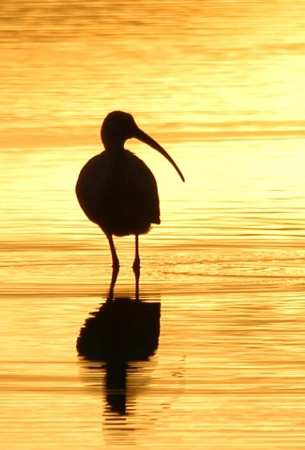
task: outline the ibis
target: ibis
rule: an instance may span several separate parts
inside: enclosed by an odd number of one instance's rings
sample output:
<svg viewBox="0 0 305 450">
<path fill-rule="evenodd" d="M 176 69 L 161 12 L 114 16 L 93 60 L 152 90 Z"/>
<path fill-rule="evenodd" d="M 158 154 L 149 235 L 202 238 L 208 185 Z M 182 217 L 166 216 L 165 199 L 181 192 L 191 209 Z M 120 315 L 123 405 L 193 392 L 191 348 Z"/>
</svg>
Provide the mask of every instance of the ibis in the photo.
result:
<svg viewBox="0 0 305 450">
<path fill-rule="evenodd" d="M 131 152 L 124 148 L 125 141 L 131 138 L 136 138 L 159 152 L 169 161 L 176 170 L 183 182 L 184 177 L 176 164 L 166 151 L 152 138 L 137 126 L 132 115 L 121 111 L 113 111 L 106 116 L 101 127 L 101 139 L 104 146 L 104 151 L 90 159 L 81 170 L 76 185 L 76 195 L 82 209 L 88 218 L 100 227 L 107 237 L 112 257 L 112 266 L 115 273 L 119 273 L 119 261 L 112 236 L 120 236 L 135 235 L 135 256 L 133 266 L 134 273 L 139 275 L 140 271 L 139 242 L 139 236 L 148 232 L 153 224 L 160 224 L 160 218 L 159 199 L 157 185 L 154 175 L 144 162 Z"/>
</svg>

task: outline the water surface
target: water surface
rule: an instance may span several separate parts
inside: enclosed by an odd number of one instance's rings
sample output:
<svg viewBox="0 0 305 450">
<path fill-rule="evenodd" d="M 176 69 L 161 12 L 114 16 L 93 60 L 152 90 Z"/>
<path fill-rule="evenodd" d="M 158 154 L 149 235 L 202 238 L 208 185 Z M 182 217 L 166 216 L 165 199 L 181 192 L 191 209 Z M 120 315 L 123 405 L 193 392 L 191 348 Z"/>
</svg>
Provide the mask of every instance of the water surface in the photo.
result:
<svg viewBox="0 0 305 450">
<path fill-rule="evenodd" d="M 254 2 L 248 5 L 238 0 L 205 2 L 187 1 L 158 3 L 150 0 L 113 2 L 81 2 L 73 6 L 61 1 L 6 3 L 1 6 L 1 83 L 3 87 L 0 142 L 2 170 L 1 209 L 1 325 L 0 329 L 1 367 L 0 435 L 2 449 L 196 448 L 217 449 L 303 449 L 305 444 L 304 307 L 305 272 L 304 219 L 304 87 L 305 7 L 303 1 Z M 157 177 L 161 201 L 161 225 L 140 239 L 142 262 L 140 295 L 144 302 L 161 302 L 161 329 L 157 353 L 148 361 L 131 362 L 127 372 L 126 414 L 119 414 L 110 407 L 104 365 L 77 357 L 76 339 L 87 318 L 106 301 L 111 275 L 111 260 L 105 236 L 81 213 L 73 189 L 81 166 L 92 156 L 100 152 L 99 127 L 106 113 L 117 108 L 132 113 L 139 125 L 169 151 L 186 177 L 185 185 L 161 155 L 133 140 L 125 144 L 147 163 Z M 134 298 L 133 259 L 133 237 L 116 239 L 121 265 L 115 296 Z"/>
</svg>

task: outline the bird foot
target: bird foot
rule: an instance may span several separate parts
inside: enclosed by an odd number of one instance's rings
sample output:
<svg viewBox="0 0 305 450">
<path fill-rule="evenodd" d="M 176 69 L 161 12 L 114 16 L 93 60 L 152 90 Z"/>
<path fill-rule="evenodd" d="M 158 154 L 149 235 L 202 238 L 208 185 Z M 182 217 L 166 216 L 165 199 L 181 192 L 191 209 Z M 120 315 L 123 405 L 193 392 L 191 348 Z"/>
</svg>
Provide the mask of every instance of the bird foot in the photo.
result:
<svg viewBox="0 0 305 450">
<path fill-rule="evenodd" d="M 140 270 L 140 259 L 138 258 L 136 258 L 133 264 L 133 269 L 135 276 L 135 299 L 138 300 L 139 300 L 139 288 Z"/>
<path fill-rule="evenodd" d="M 120 268 L 120 266 L 118 262 L 117 263 L 113 263 L 112 266 L 112 277 L 117 276 L 119 272 Z"/>
<path fill-rule="evenodd" d="M 138 258 L 137 257 L 134 261 L 133 265 L 132 267 L 134 272 L 137 277 L 141 276 L 140 275 L 140 259 Z"/>
<path fill-rule="evenodd" d="M 136 258 L 133 263 L 133 266 L 132 266 L 134 270 L 140 270 L 140 259 L 138 258 Z"/>
</svg>

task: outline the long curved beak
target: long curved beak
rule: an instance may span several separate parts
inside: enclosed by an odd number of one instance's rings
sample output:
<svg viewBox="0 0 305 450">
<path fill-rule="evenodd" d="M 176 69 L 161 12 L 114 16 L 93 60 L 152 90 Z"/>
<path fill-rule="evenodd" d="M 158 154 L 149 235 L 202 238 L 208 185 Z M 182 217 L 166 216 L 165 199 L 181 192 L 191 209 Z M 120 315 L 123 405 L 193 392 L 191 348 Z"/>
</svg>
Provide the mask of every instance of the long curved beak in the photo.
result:
<svg viewBox="0 0 305 450">
<path fill-rule="evenodd" d="M 134 137 L 161 153 L 172 165 L 176 170 L 183 182 L 185 181 L 184 177 L 180 170 L 176 164 L 166 151 L 153 139 L 148 135 L 141 130 L 138 127 L 134 134 Z"/>
</svg>

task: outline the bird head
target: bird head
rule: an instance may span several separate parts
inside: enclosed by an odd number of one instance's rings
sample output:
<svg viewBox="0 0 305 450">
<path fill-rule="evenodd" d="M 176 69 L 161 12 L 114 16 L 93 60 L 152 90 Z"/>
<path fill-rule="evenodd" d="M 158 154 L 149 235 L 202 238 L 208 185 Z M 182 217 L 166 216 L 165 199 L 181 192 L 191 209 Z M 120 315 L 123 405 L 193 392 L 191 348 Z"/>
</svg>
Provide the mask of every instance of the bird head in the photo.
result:
<svg viewBox="0 0 305 450">
<path fill-rule="evenodd" d="M 106 149 L 114 145 L 114 143 L 120 143 L 121 146 L 123 146 L 126 140 L 132 138 L 138 127 L 137 126 L 131 114 L 119 111 L 113 111 L 107 115 L 103 122 L 101 129 L 101 139 Z"/>
<path fill-rule="evenodd" d="M 101 139 L 107 151 L 123 150 L 125 141 L 131 138 L 135 138 L 145 143 L 159 152 L 170 162 L 178 173 L 183 182 L 185 180 L 180 170 L 176 164 L 166 151 L 152 138 L 140 129 L 136 124 L 132 115 L 121 111 L 113 111 L 107 115 L 103 122 L 101 129 Z"/>
</svg>

